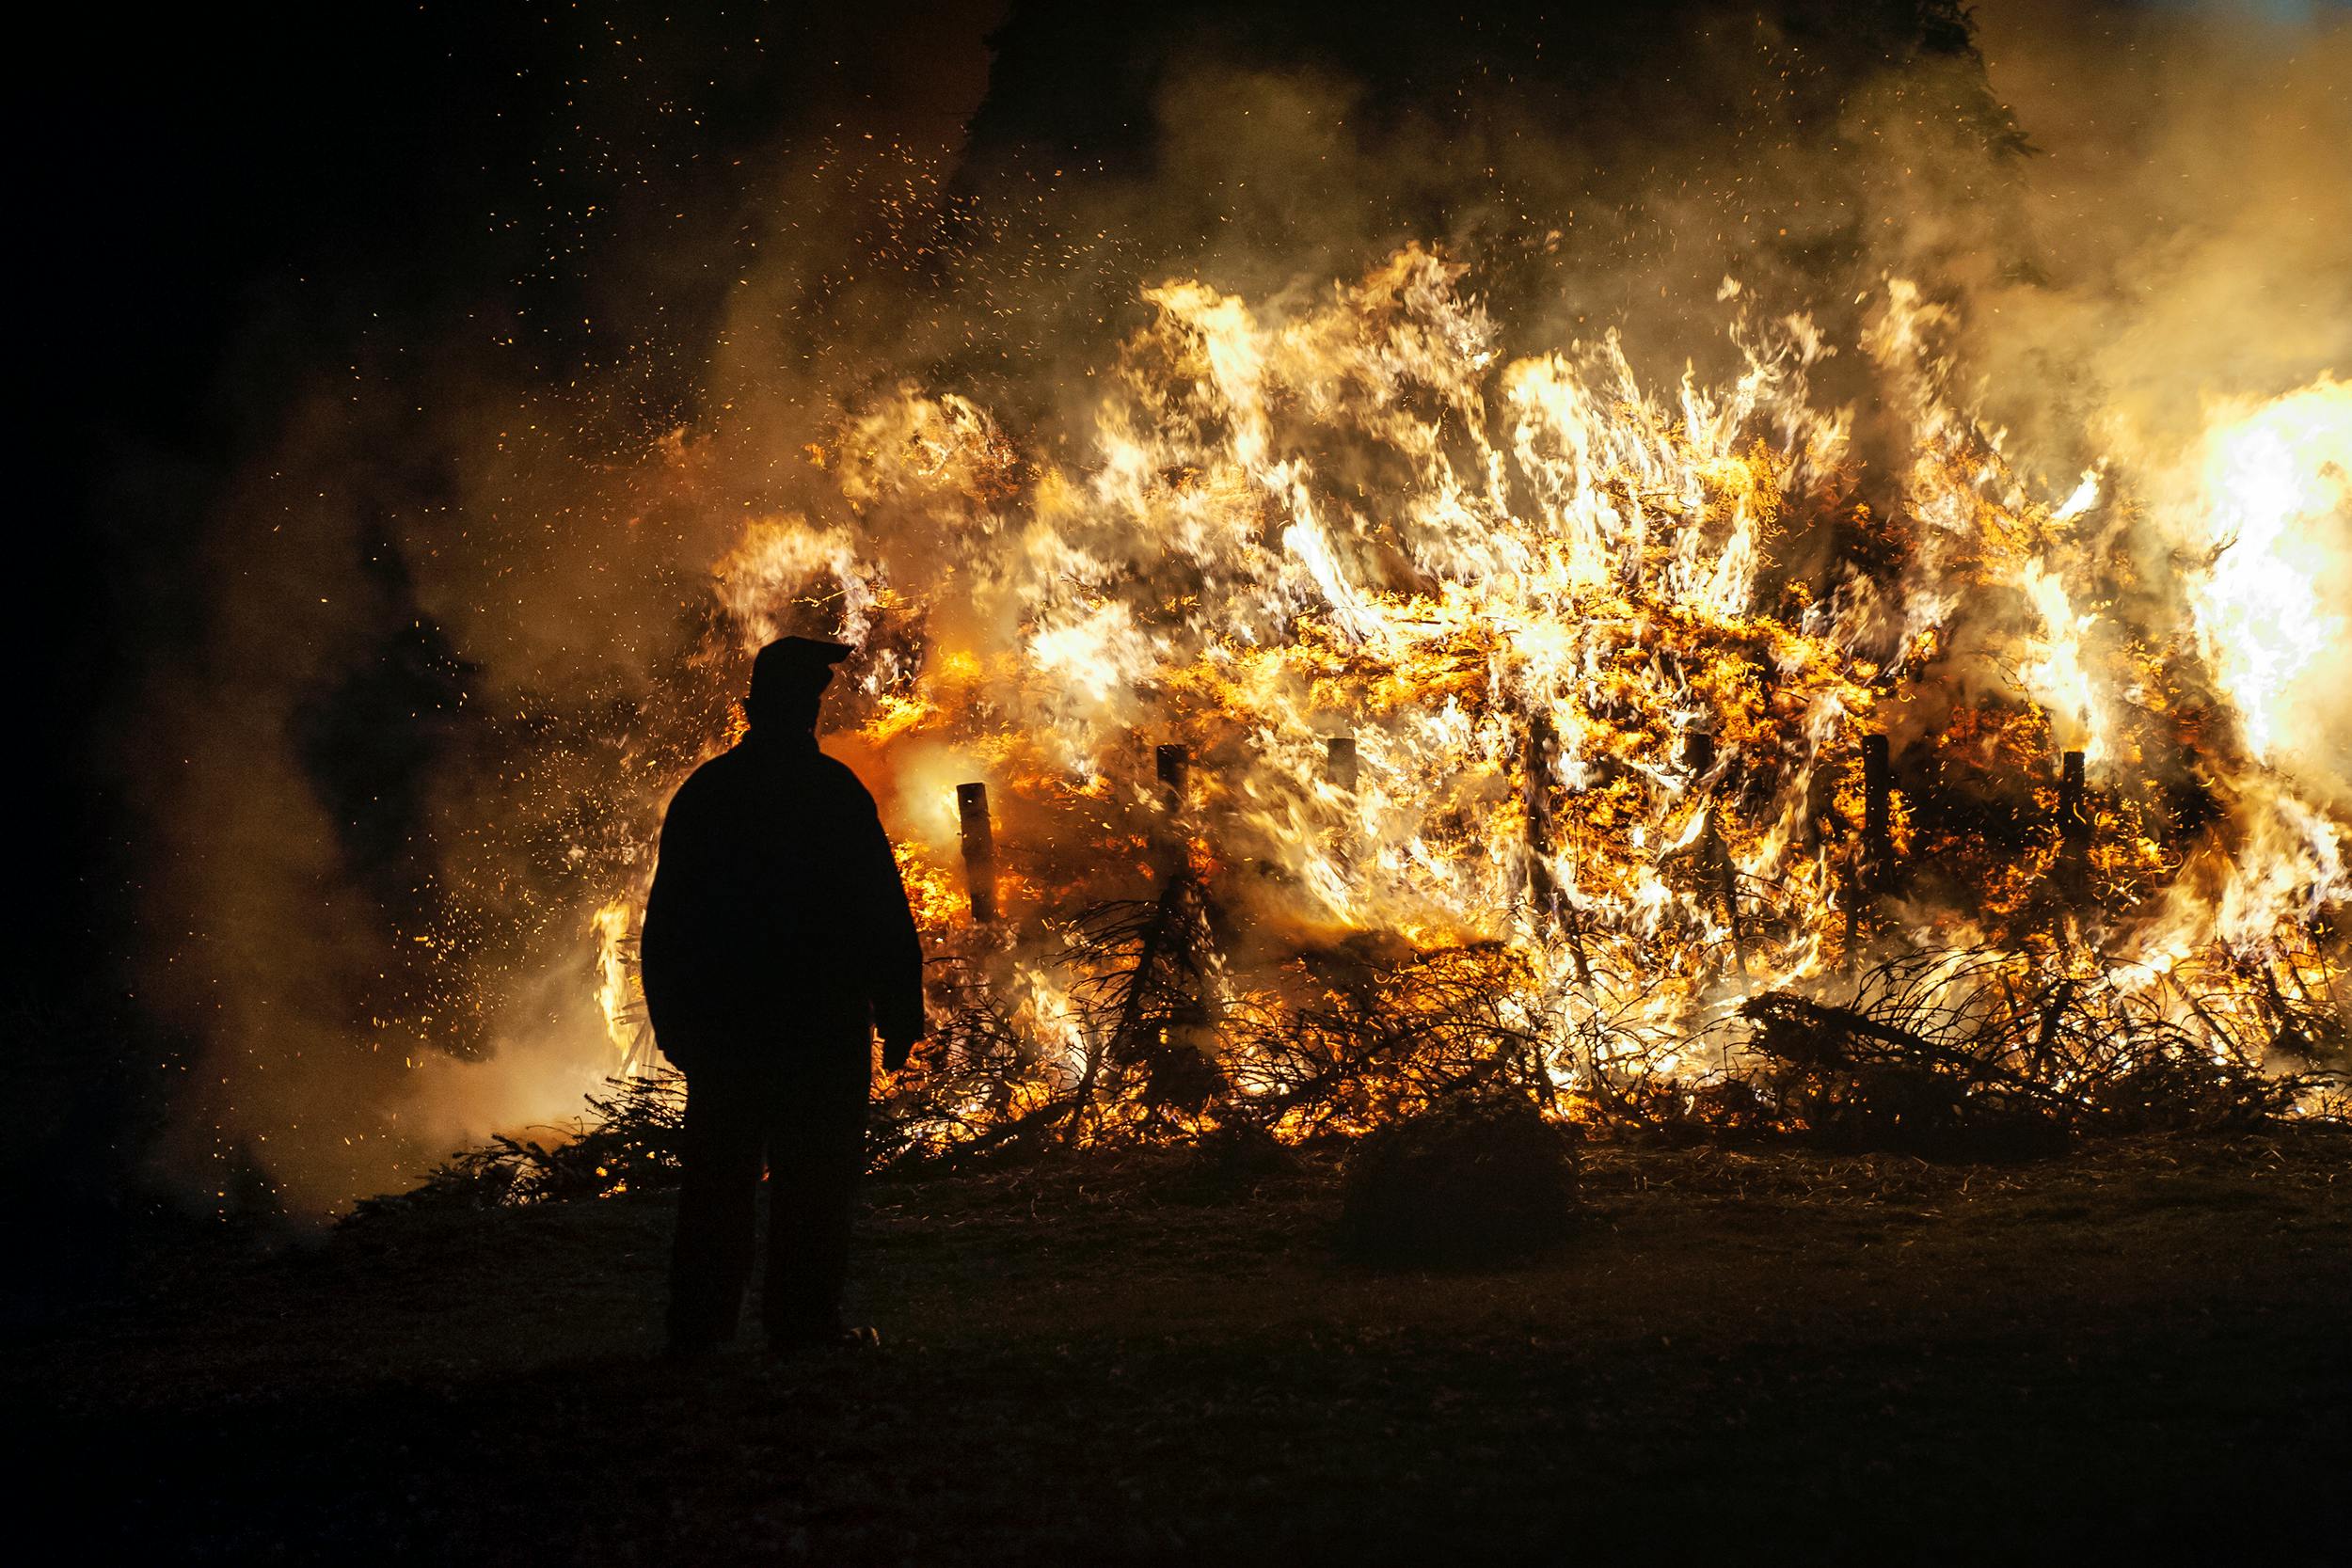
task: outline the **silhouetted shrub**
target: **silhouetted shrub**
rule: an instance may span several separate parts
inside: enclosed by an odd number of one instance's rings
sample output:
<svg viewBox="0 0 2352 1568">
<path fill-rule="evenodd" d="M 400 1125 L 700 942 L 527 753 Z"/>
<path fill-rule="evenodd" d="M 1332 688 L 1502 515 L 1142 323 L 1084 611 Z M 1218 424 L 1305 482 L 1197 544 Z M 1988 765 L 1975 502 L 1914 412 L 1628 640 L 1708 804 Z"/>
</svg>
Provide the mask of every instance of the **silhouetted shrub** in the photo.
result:
<svg viewBox="0 0 2352 1568">
<path fill-rule="evenodd" d="M 2064 1152 L 2072 1141 L 2069 1128 L 2043 1103 L 1992 1092 L 1965 1093 L 1965 1085 L 1952 1073 L 1911 1064 L 1871 1064 L 1848 1068 L 1841 1075 L 1784 1070 L 1772 1082 L 1802 1139 L 1838 1152 L 1889 1152 L 1931 1159 L 1995 1161 L 2042 1158 Z"/>
<path fill-rule="evenodd" d="M 1267 1184 L 1298 1175 L 1299 1158 L 1263 1127 L 1248 1123 L 1234 1123 L 1216 1128 L 1201 1135 L 1179 1164 L 1168 1188 L 1168 1196 L 1184 1202 L 1214 1204 L 1242 1199 Z"/>
<path fill-rule="evenodd" d="M 410 1191 L 363 1199 L 355 1209 L 352 1220 L 413 1209 L 484 1208 L 599 1197 L 673 1186 L 679 1180 L 685 1079 L 675 1070 L 610 1081 L 606 1095 L 586 1098 L 587 1117 L 568 1128 L 547 1129 L 555 1135 L 545 1142 L 501 1134 L 484 1145 L 454 1153 Z"/>
<path fill-rule="evenodd" d="M 1512 1092 L 1464 1095 L 1371 1132 L 1357 1142 L 1344 1164 L 1340 1243 L 1345 1253 L 1365 1260 L 1392 1264 L 1463 1264 L 1508 1259 L 1562 1239 L 1572 1218 L 1578 1167 L 1573 1134 L 1545 1119 L 1531 1101 Z"/>
</svg>

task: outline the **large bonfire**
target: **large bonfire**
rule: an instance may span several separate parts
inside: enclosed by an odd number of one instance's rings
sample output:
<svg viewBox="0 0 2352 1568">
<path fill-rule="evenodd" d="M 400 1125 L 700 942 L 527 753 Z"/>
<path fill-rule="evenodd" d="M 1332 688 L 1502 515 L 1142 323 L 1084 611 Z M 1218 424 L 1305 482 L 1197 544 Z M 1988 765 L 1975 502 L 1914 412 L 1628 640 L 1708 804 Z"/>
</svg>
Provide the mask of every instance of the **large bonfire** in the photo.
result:
<svg viewBox="0 0 2352 1568">
<path fill-rule="evenodd" d="M 1153 319 L 1088 382 L 1079 439 L 1030 440 L 961 394 L 907 384 L 872 400 L 799 454 L 826 483 L 825 505 L 751 521 L 715 572 L 721 637 L 698 669 L 715 691 L 739 685 L 750 649 L 789 631 L 857 643 L 826 743 L 876 784 L 933 959 L 934 1048 L 885 1098 L 893 1149 L 931 1154 L 1017 1137 L 1099 1140 L 1254 1124 L 1283 1137 L 1353 1129 L 1477 1083 L 1514 1084 L 1563 1117 L 1816 1126 L 1874 1105 L 1945 1127 L 1994 1116 L 2066 1128 L 2197 1115 L 2337 1111 L 2345 1018 L 2339 803 L 2295 781 L 2299 694 L 2340 633 L 2313 582 L 2352 470 L 2352 386 L 2328 377 L 2263 404 L 2211 408 L 2202 448 L 2166 473 L 2099 467 L 2042 495 L 1948 387 L 1943 309 L 1888 279 L 1857 342 L 1833 342 L 1804 316 L 1759 320 L 1729 279 L 1720 308 L 1742 368 L 1724 384 L 1645 382 L 1613 335 L 1510 358 L 1464 263 L 1417 246 L 1304 306 L 1279 309 L 1182 280 L 1146 290 Z M 634 991 L 631 942 L 671 773 L 644 779 L 632 877 L 599 912 L 605 1015 L 628 1073 L 660 1066 Z M 1902 465 L 1865 469 L 1849 410 L 1812 385 L 1830 355 L 1864 356 Z"/>
</svg>

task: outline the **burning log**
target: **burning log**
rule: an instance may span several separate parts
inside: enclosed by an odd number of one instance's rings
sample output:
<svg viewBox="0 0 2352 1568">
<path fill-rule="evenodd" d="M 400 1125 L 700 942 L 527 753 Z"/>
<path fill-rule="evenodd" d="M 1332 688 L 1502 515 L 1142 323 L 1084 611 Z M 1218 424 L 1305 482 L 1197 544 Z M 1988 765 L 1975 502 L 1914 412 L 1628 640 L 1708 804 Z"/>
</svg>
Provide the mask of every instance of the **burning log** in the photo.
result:
<svg viewBox="0 0 2352 1568">
<path fill-rule="evenodd" d="M 957 790 L 961 837 L 971 918 L 977 924 L 993 923 L 998 914 L 995 858 L 986 784 L 977 782 L 959 784 Z"/>
</svg>

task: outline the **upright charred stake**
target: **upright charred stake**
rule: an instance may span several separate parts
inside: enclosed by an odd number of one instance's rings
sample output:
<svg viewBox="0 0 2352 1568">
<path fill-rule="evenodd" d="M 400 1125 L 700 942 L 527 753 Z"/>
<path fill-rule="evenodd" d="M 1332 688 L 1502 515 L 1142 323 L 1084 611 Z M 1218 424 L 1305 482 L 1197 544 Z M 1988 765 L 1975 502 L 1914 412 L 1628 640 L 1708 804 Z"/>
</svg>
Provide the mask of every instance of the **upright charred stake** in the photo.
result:
<svg viewBox="0 0 2352 1568">
<path fill-rule="evenodd" d="M 1891 759 L 1888 736 L 1876 733 L 1865 736 L 1863 743 L 1866 805 L 1865 825 L 1865 858 L 1867 879 L 1873 892 L 1883 890 L 1891 873 L 1894 859 L 1891 837 Z"/>
<path fill-rule="evenodd" d="M 1189 757 L 1187 748 L 1181 743 L 1162 743 L 1155 748 L 1155 768 L 1161 787 L 1162 804 L 1170 816 L 1182 815 L 1185 804 L 1189 774 Z"/>
<path fill-rule="evenodd" d="M 2079 908 L 2087 901 L 2090 889 L 2089 862 L 2093 825 L 2087 796 L 2084 752 L 2069 750 L 2062 757 L 2058 812 L 2059 852 L 2055 877 L 2061 897 L 2069 907 Z"/>
<path fill-rule="evenodd" d="M 985 783 L 960 784 L 957 790 L 961 847 L 966 872 L 968 899 L 973 922 L 986 925 L 997 919 L 998 910 L 994 847 Z"/>
<path fill-rule="evenodd" d="M 1744 974 L 1746 968 L 1745 944 L 1740 911 L 1737 863 L 1721 831 L 1721 801 L 1712 805 L 1706 832 L 1704 856 L 1715 882 L 1715 890 L 1723 905 L 1731 944 L 1731 955 L 1735 972 Z"/>
<path fill-rule="evenodd" d="M 1540 936 L 1557 928 L 1567 942 L 1579 984 L 1590 987 L 1591 974 L 1579 914 L 1575 903 L 1562 895 L 1546 859 L 1553 835 L 1554 780 L 1557 736 L 1548 714 L 1532 713 L 1528 724 L 1524 801 L 1529 860 L 1528 881 L 1534 926 Z"/>
<path fill-rule="evenodd" d="M 1328 736 L 1326 744 L 1325 779 L 1335 788 L 1351 798 L 1357 793 L 1359 776 L 1357 740 L 1351 736 Z M 1352 872 L 1356 858 L 1361 847 L 1359 817 L 1351 806 L 1339 812 L 1340 823 L 1334 856 L 1343 867 Z"/>
<path fill-rule="evenodd" d="M 1559 897 L 1546 857 L 1551 837 L 1550 783 L 1556 736 L 1549 717 L 1538 712 L 1530 716 L 1527 730 L 1523 803 L 1528 848 L 1528 889 L 1538 932 L 1548 932 L 1557 922 Z"/>
<path fill-rule="evenodd" d="M 1359 764 L 1357 742 L 1354 736 L 1331 736 L 1327 739 L 1326 770 L 1327 779 L 1334 787 L 1352 794 L 1358 788 Z"/>
<path fill-rule="evenodd" d="M 1737 886 L 1738 869 L 1721 828 L 1724 804 L 1720 798 L 1708 804 L 1708 818 L 1700 848 L 1700 860 L 1706 876 L 1722 905 L 1731 942 L 1731 958 L 1735 972 L 1745 973 L 1745 949 Z M 1695 781 L 1704 778 L 1715 765 L 1718 753 L 1714 734 L 1695 727 L 1683 733 L 1683 764 Z"/>
<path fill-rule="evenodd" d="M 1891 879 L 1894 860 L 1891 834 L 1891 758 L 1888 737 L 1880 732 L 1863 736 L 1865 816 L 1863 835 L 1856 848 L 1847 923 L 1847 942 L 1850 960 L 1867 930 L 1867 906 L 1884 890 Z"/>
</svg>

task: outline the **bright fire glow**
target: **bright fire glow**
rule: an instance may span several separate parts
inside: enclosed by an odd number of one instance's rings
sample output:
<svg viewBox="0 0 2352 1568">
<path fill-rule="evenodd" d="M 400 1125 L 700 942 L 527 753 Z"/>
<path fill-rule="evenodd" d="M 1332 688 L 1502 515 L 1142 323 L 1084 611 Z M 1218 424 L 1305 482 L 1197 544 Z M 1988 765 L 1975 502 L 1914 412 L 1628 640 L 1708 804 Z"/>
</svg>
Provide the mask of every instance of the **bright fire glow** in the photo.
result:
<svg viewBox="0 0 2352 1568">
<path fill-rule="evenodd" d="M 1930 373 L 1946 319 L 1899 280 L 1863 343 L 1911 430 L 1897 516 L 1866 506 L 1848 411 L 1818 404 L 1808 375 L 1833 349 L 1806 319 L 1725 318 L 1745 367 L 1725 384 L 1645 384 L 1613 335 L 1506 361 L 1462 265 L 1417 246 L 1308 307 L 1275 314 L 1191 280 L 1145 292 L 1157 315 L 1103 376 L 1083 443 L 1032 448 L 968 399 L 901 387 L 850 420 L 819 453 L 838 511 L 754 521 L 718 570 L 721 600 L 744 649 L 792 629 L 866 644 L 843 746 L 885 802 L 929 942 L 983 977 L 1026 1055 L 993 1113 L 1011 1116 L 1101 1055 L 1062 960 L 1080 911 L 1161 885 L 1153 845 L 1172 833 L 1224 918 L 1187 1037 L 1237 1095 L 1255 1091 L 1248 1020 L 1307 1018 L 1318 993 L 1302 958 L 1373 940 L 1425 954 L 1504 953 L 1515 977 L 1510 1021 L 1564 1092 L 1618 1072 L 1699 1082 L 1728 1064 L 1708 1039 L 1744 999 L 1835 978 L 1869 951 L 2000 946 L 2016 967 L 2132 990 L 2309 951 L 2308 925 L 2344 897 L 2337 821 L 2281 774 L 2230 768 L 2280 755 L 2344 633 L 2318 586 L 2339 551 L 2352 463 L 2352 385 L 2327 379 L 2259 405 L 2217 409 L 2192 476 L 2131 475 L 2105 465 L 2042 497 Z M 2188 550 L 2186 626 L 2122 603 L 2098 520 L 2125 500 L 2155 508 Z M 1883 728 L 1908 761 L 1886 832 L 1917 875 L 1885 912 L 1856 921 L 1865 816 L 1862 736 Z M 954 785 L 985 782 L 993 799 L 1008 922 L 990 934 L 968 929 L 956 855 Z M 2090 894 L 2051 917 L 2057 778 L 2062 751 L 2087 755 Z M 1938 823 L 1918 790 L 1975 778 L 2037 815 L 2008 850 Z M 617 1043 L 646 1059 L 627 962 L 633 916 L 628 895 L 599 911 L 604 1013 Z M 1185 798 L 1165 824 L 1153 748 L 1173 743 L 1190 758 Z M 2172 826 L 2166 788 L 2197 786 L 2208 819 Z M 1852 546 L 1794 567 L 1775 552 L 1835 534 Z M 1986 972 L 1954 964 L 1931 981 L 1964 998 Z M 2227 994 L 2173 1009 L 2210 1024 Z M 1352 778 L 1330 761 L 1334 737 L 1354 742 Z"/>
</svg>

